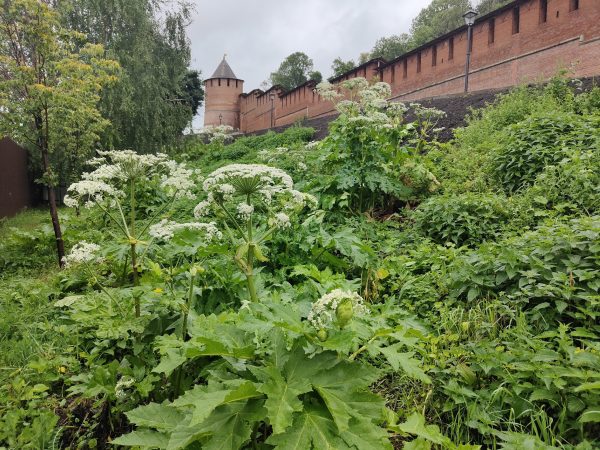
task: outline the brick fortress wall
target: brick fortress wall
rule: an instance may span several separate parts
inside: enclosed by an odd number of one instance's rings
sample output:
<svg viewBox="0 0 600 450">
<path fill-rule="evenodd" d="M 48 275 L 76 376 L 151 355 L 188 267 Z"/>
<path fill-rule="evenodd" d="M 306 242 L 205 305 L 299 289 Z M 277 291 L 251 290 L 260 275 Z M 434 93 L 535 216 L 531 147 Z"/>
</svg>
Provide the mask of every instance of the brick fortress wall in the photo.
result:
<svg viewBox="0 0 600 450">
<path fill-rule="evenodd" d="M 571 76 L 579 78 L 600 75 L 600 0 L 515 0 L 504 7 L 478 18 L 473 28 L 473 42 L 469 83 L 469 92 L 500 88 L 548 79 L 562 69 L 570 69 Z M 418 100 L 463 93 L 467 43 L 467 27 L 463 26 L 389 62 L 378 59 L 370 61 L 332 80 L 333 83 L 356 77 L 381 80 L 392 86 L 392 100 L 403 101 Z M 324 100 L 314 92 L 315 84 L 310 81 L 286 93 L 276 86 L 264 92 L 257 89 L 239 97 L 240 131 L 249 132 L 290 124 L 300 119 L 313 119 L 335 114 L 333 103 Z"/>
</svg>

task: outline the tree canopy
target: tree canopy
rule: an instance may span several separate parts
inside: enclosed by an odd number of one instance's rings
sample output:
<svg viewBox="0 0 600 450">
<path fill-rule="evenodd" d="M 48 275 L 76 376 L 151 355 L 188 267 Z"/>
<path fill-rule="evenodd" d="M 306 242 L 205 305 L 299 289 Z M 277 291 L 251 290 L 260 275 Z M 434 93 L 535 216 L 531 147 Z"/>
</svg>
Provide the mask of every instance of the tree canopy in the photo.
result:
<svg viewBox="0 0 600 450">
<path fill-rule="evenodd" d="M 54 187 L 60 184 L 69 182 L 74 175 L 78 175 L 82 163 L 92 155 L 103 132 L 109 124 L 98 109 L 102 87 L 116 81 L 119 67 L 116 61 L 105 58 L 104 47 L 86 42 L 83 35 L 61 26 L 58 12 L 46 2 L 37 0 L 11 0 L 0 7 L 0 136 L 7 135 L 30 149 L 32 164 L 40 182 L 48 188 L 48 197 L 57 246 L 58 260 L 62 263 L 64 252 L 56 202 Z"/>
<path fill-rule="evenodd" d="M 191 121 L 198 108 L 202 103 L 204 94 L 199 72 L 189 70 L 190 56 L 190 44 L 185 32 L 190 16 L 190 6 L 183 2 L 174 3 L 163 0 L 74 0 L 67 2 L 60 2 L 65 24 L 85 34 L 89 40 L 103 44 L 108 54 L 118 60 L 124 72 L 118 83 L 106 91 L 101 104 L 101 110 L 112 124 L 104 139 L 104 145 L 117 148 L 134 148 L 141 152 L 152 152 L 174 143 Z"/>
<path fill-rule="evenodd" d="M 464 24 L 463 14 L 468 10 L 476 8 L 480 15 L 485 14 L 510 2 L 512 0 L 481 0 L 478 4 L 471 0 L 433 0 L 427 7 L 423 8 L 419 14 L 413 20 L 409 33 L 405 33 L 379 38 L 369 53 L 365 56 L 361 56 L 361 62 L 377 57 L 391 60 L 405 53 L 455 29 Z"/>
<path fill-rule="evenodd" d="M 333 73 L 333 78 L 351 70 L 357 66 L 353 60 L 344 61 L 339 57 L 332 62 L 331 69 Z"/>
<path fill-rule="evenodd" d="M 291 90 L 309 80 L 321 81 L 322 77 L 321 73 L 313 70 L 314 68 L 313 60 L 302 52 L 295 52 L 285 58 L 276 71 L 271 73 L 270 78 L 271 85 L 279 85 L 285 90 Z"/>
</svg>

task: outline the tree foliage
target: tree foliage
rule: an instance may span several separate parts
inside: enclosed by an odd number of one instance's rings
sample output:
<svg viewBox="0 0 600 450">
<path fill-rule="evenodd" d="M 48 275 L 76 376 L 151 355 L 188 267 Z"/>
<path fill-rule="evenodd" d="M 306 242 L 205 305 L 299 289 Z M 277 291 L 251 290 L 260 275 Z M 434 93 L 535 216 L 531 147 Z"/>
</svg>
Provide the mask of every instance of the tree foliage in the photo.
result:
<svg viewBox="0 0 600 450">
<path fill-rule="evenodd" d="M 366 58 L 361 57 L 361 63 L 369 59 L 379 57 L 389 61 L 405 53 L 455 29 L 464 24 L 463 14 L 470 9 L 476 9 L 480 15 L 486 14 L 508 3 L 511 0 L 482 0 L 478 3 L 471 0 L 434 0 L 413 19 L 410 32 L 384 37 L 378 39 Z"/>
<path fill-rule="evenodd" d="M 512 0 L 481 0 L 477 5 L 477 10 L 480 15 L 486 14 L 509 3 Z"/>
<path fill-rule="evenodd" d="M 185 3 L 176 3 L 176 8 L 166 1 L 136 0 L 75 0 L 61 3 L 64 20 L 69 26 L 85 34 L 90 40 L 104 45 L 109 55 L 118 60 L 123 69 L 123 74 L 118 83 L 106 91 L 101 106 L 102 111 L 112 123 L 111 131 L 104 136 L 104 145 L 119 148 L 135 148 L 142 152 L 156 151 L 175 142 L 192 119 L 203 99 L 203 88 L 199 78 L 199 73 L 188 69 L 190 61 L 190 45 L 185 33 L 190 15 L 190 7 Z"/>
<path fill-rule="evenodd" d="M 376 42 L 369 56 L 371 58 L 377 58 L 377 57 L 385 59 L 389 61 L 406 52 L 412 48 L 412 43 L 411 36 L 406 33 L 401 33 L 403 34 L 379 38 Z"/>
<path fill-rule="evenodd" d="M 333 61 L 331 68 L 334 77 L 341 75 L 351 70 L 357 66 L 353 60 L 344 61 L 339 57 Z"/>
<path fill-rule="evenodd" d="M 273 86 L 277 85 L 281 86 L 284 90 L 290 90 L 304 83 L 310 79 L 320 82 L 323 76 L 318 71 L 314 71 L 314 65 L 312 59 L 302 52 L 295 52 L 285 58 L 276 71 L 271 73 L 270 80 Z"/>
<path fill-rule="evenodd" d="M 86 43 L 83 35 L 64 28 L 60 23 L 58 12 L 45 1 L 33 0 L 15 0 L 5 3 L 0 12 L 0 135 L 7 135 L 31 149 L 34 167 L 42 182 L 47 188 L 59 260 L 64 256 L 60 226 L 57 213 L 54 186 L 67 182 L 77 173 L 83 161 L 90 157 L 108 123 L 97 108 L 103 86 L 115 81 L 118 68 L 117 62 L 104 57 L 104 49 L 101 45 Z"/>
</svg>

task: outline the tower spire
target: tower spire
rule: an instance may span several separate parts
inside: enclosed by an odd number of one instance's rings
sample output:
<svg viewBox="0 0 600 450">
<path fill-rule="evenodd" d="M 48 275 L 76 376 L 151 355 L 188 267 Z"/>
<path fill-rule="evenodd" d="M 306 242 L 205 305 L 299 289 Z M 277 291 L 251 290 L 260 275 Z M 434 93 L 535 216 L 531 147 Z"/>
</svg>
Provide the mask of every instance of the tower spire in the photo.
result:
<svg viewBox="0 0 600 450">
<path fill-rule="evenodd" d="M 237 78 L 226 60 L 227 54 L 225 53 L 222 60 L 217 68 L 213 74 L 211 78 L 224 78 L 237 79 Z"/>
</svg>

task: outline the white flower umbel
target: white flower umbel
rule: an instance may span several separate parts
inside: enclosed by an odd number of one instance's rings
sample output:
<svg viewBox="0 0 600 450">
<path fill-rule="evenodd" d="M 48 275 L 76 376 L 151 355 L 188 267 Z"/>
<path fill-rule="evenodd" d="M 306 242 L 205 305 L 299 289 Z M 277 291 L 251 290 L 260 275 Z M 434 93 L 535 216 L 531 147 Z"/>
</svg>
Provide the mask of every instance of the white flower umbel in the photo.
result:
<svg viewBox="0 0 600 450">
<path fill-rule="evenodd" d="M 162 175 L 161 180 L 161 187 L 169 194 L 173 195 L 177 198 L 181 198 L 186 197 L 192 199 L 194 198 L 192 191 L 195 185 L 194 178 L 194 171 L 186 168 L 184 166 L 173 161 L 170 161 L 165 164 L 170 173 Z"/>
<path fill-rule="evenodd" d="M 293 189 L 293 180 L 286 172 L 280 169 L 260 164 L 233 164 L 218 169 L 207 176 L 203 183 L 203 188 L 207 195 L 206 199 L 199 203 L 193 211 L 196 218 L 211 216 L 217 217 L 238 249 L 236 253 L 235 259 L 247 278 L 250 297 L 252 301 L 257 301 L 254 283 L 254 265 L 256 261 L 266 261 L 260 247 L 274 231 L 291 227 L 291 216 L 299 213 L 304 207 L 316 205 L 315 197 Z M 283 147 L 276 150 L 276 153 L 284 153 L 289 150 Z"/>
<path fill-rule="evenodd" d="M 69 267 L 87 263 L 95 263 L 101 261 L 101 257 L 97 254 L 100 250 L 100 246 L 93 243 L 89 243 L 85 241 L 81 241 L 73 247 L 70 253 L 63 258 L 66 267 Z"/>
<path fill-rule="evenodd" d="M 205 237 L 207 241 L 218 240 L 222 238 L 222 234 L 217 228 L 214 222 L 208 223 L 193 222 L 187 223 L 179 223 L 165 219 L 163 219 L 158 223 L 150 226 L 148 234 L 156 240 L 165 241 L 172 239 L 175 233 L 180 230 L 187 229 L 205 232 Z"/>
<path fill-rule="evenodd" d="M 270 222 L 271 225 L 274 226 L 279 229 L 283 229 L 291 227 L 291 224 L 290 219 L 288 215 L 282 212 L 279 212 L 274 215 Z"/>
<path fill-rule="evenodd" d="M 196 183 L 196 173 L 171 160 L 164 154 L 139 154 L 129 149 L 119 151 L 99 151 L 99 156 L 89 162 L 96 169 L 83 175 L 82 180 L 71 185 L 68 189 L 65 204 L 71 207 L 83 206 L 89 208 L 97 205 L 118 227 L 129 243 L 130 249 L 130 261 L 134 287 L 139 285 L 139 267 L 138 252 L 139 246 L 144 244 L 142 238 L 156 219 L 172 206 L 175 199 L 182 197 L 193 198 L 192 190 Z M 155 189 L 156 194 L 166 194 L 169 200 L 164 202 L 161 207 L 156 210 L 151 218 L 142 222 L 137 216 L 137 195 L 143 183 L 144 195 L 151 188 Z M 172 235 L 175 229 L 164 221 L 152 228 L 152 232 L 157 239 L 165 239 Z M 135 317 L 141 317 L 140 298 L 135 296 Z M 125 209 L 122 202 L 128 202 Z M 165 195 L 154 195 L 159 198 Z"/>
<path fill-rule="evenodd" d="M 100 203 L 107 203 L 114 206 L 115 200 L 125 196 L 124 192 L 130 180 L 143 179 L 149 179 L 155 176 L 160 176 L 160 187 L 168 194 L 178 198 L 183 197 L 193 198 L 192 190 L 195 185 L 195 175 L 193 171 L 186 168 L 182 165 L 168 159 L 167 155 L 163 154 L 149 155 L 142 155 L 130 150 L 122 150 L 118 151 L 102 151 L 98 152 L 100 156 L 91 160 L 90 164 L 97 167 L 92 171 L 82 174 L 82 181 L 72 184 L 67 191 L 66 205 L 72 207 L 82 205 L 88 208 Z"/>
<path fill-rule="evenodd" d="M 241 203 L 237 206 L 237 210 L 238 216 L 244 222 L 249 220 L 251 216 L 254 211 L 254 206 L 246 203 Z"/>
<path fill-rule="evenodd" d="M 363 315 L 367 313 L 367 309 L 364 305 L 362 297 L 357 293 L 340 289 L 336 289 L 331 292 L 322 296 L 320 299 L 313 303 L 312 307 L 307 317 L 308 322 L 318 330 L 327 329 L 337 322 L 339 322 L 338 311 L 338 307 L 344 303 L 349 302 L 352 307 L 352 311 L 354 315 Z"/>
</svg>

